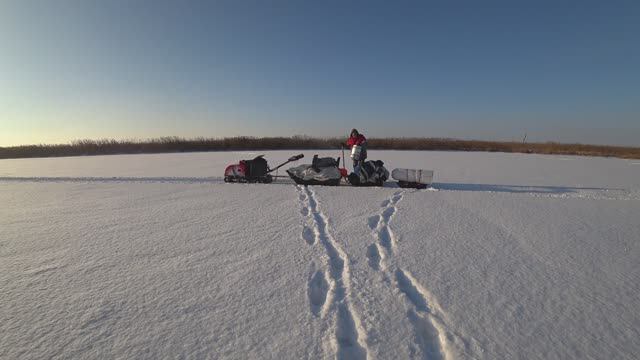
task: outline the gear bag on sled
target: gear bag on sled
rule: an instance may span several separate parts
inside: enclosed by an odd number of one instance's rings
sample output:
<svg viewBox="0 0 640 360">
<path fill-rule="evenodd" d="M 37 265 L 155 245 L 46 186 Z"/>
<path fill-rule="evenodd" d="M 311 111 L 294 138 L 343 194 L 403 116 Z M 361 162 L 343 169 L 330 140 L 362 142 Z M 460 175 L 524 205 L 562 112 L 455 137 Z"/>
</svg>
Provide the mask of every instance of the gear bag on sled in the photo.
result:
<svg viewBox="0 0 640 360">
<path fill-rule="evenodd" d="M 242 160 L 245 166 L 246 170 L 246 176 L 250 178 L 256 178 L 265 176 L 268 172 L 268 165 L 267 160 L 263 158 L 263 154 L 251 160 Z"/>
<path fill-rule="evenodd" d="M 389 172 L 384 166 L 383 161 L 379 160 L 373 161 L 366 161 L 361 164 L 359 174 L 351 173 L 348 178 L 350 184 L 356 186 L 383 186 L 384 182 L 389 178 Z"/>
</svg>

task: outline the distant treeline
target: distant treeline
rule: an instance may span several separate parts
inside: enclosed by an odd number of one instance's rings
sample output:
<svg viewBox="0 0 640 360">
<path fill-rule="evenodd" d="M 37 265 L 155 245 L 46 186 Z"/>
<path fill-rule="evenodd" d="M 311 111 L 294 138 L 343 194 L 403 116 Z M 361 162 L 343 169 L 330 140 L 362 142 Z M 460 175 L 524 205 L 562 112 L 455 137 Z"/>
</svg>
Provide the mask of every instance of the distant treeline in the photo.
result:
<svg viewBox="0 0 640 360">
<path fill-rule="evenodd" d="M 47 144 L 7 147 L 0 147 L 0 159 L 94 155 L 186 152 L 224 151 L 235 150 L 337 149 L 345 142 L 345 138 L 316 138 L 304 136 L 292 137 L 259 137 L 200 138 L 165 137 L 147 140 L 115 140 L 111 139 L 93 140 L 78 140 L 68 144 L 45 145 Z M 640 159 L 640 148 L 578 144 L 506 142 L 448 139 L 441 138 L 370 138 L 369 149 L 388 150 L 432 150 L 504 152 L 598 156 Z"/>
</svg>

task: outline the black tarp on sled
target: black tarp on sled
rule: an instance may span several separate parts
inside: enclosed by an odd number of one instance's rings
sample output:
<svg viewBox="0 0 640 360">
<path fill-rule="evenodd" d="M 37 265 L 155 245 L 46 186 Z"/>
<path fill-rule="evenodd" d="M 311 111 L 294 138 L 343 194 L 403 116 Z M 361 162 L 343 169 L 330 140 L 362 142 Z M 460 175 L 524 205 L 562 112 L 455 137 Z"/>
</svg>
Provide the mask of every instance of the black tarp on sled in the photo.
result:
<svg viewBox="0 0 640 360">
<path fill-rule="evenodd" d="M 382 186 L 389 179 L 389 171 L 384 167 L 384 163 L 380 160 L 376 160 L 374 161 L 365 161 L 361 166 L 359 174 L 351 173 L 348 177 L 349 183 L 354 186 Z"/>
</svg>

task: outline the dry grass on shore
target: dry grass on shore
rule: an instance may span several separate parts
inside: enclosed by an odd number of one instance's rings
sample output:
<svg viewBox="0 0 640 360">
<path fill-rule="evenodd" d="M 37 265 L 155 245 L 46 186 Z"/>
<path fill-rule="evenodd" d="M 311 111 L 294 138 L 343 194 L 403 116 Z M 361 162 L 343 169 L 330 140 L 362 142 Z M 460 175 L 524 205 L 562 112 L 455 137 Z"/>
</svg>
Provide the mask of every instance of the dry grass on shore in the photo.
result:
<svg viewBox="0 0 640 360">
<path fill-rule="evenodd" d="M 93 140 L 78 140 L 68 144 L 59 144 L 49 145 L 45 144 L 8 147 L 0 147 L 0 159 L 46 157 L 122 154 L 192 152 L 242 150 L 322 149 L 338 149 L 346 139 L 338 138 L 314 138 L 303 136 L 293 137 L 267 137 L 197 138 L 189 139 L 177 137 L 168 137 L 146 140 L 115 140 L 111 139 Z M 505 142 L 430 138 L 371 138 L 369 142 L 369 149 L 407 150 L 483 151 L 498 152 L 553 154 L 614 157 L 640 159 L 640 148 L 581 144 Z"/>
</svg>

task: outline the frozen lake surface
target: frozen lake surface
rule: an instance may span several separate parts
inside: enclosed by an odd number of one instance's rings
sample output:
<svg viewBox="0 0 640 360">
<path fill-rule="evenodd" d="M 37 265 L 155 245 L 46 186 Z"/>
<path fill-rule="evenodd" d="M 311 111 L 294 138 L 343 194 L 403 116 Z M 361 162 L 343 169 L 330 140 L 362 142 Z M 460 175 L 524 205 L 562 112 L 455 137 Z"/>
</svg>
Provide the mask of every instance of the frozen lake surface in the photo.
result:
<svg viewBox="0 0 640 360">
<path fill-rule="evenodd" d="M 0 358 L 207 358 L 472 359 L 637 359 L 640 353 L 640 166 L 639 160 L 522 154 L 400 151 L 369 151 L 369 159 L 383 159 L 387 168 L 414 167 L 435 170 L 433 190 L 398 189 L 392 182 L 383 188 L 298 187 L 286 180 L 269 185 L 226 184 L 221 180 L 226 165 L 264 153 L 272 167 L 299 152 L 307 156 L 296 164 L 311 162 L 313 151 L 270 151 L 101 156 L 0 161 Z M 323 151 L 322 155 L 337 157 L 340 153 Z"/>
</svg>

